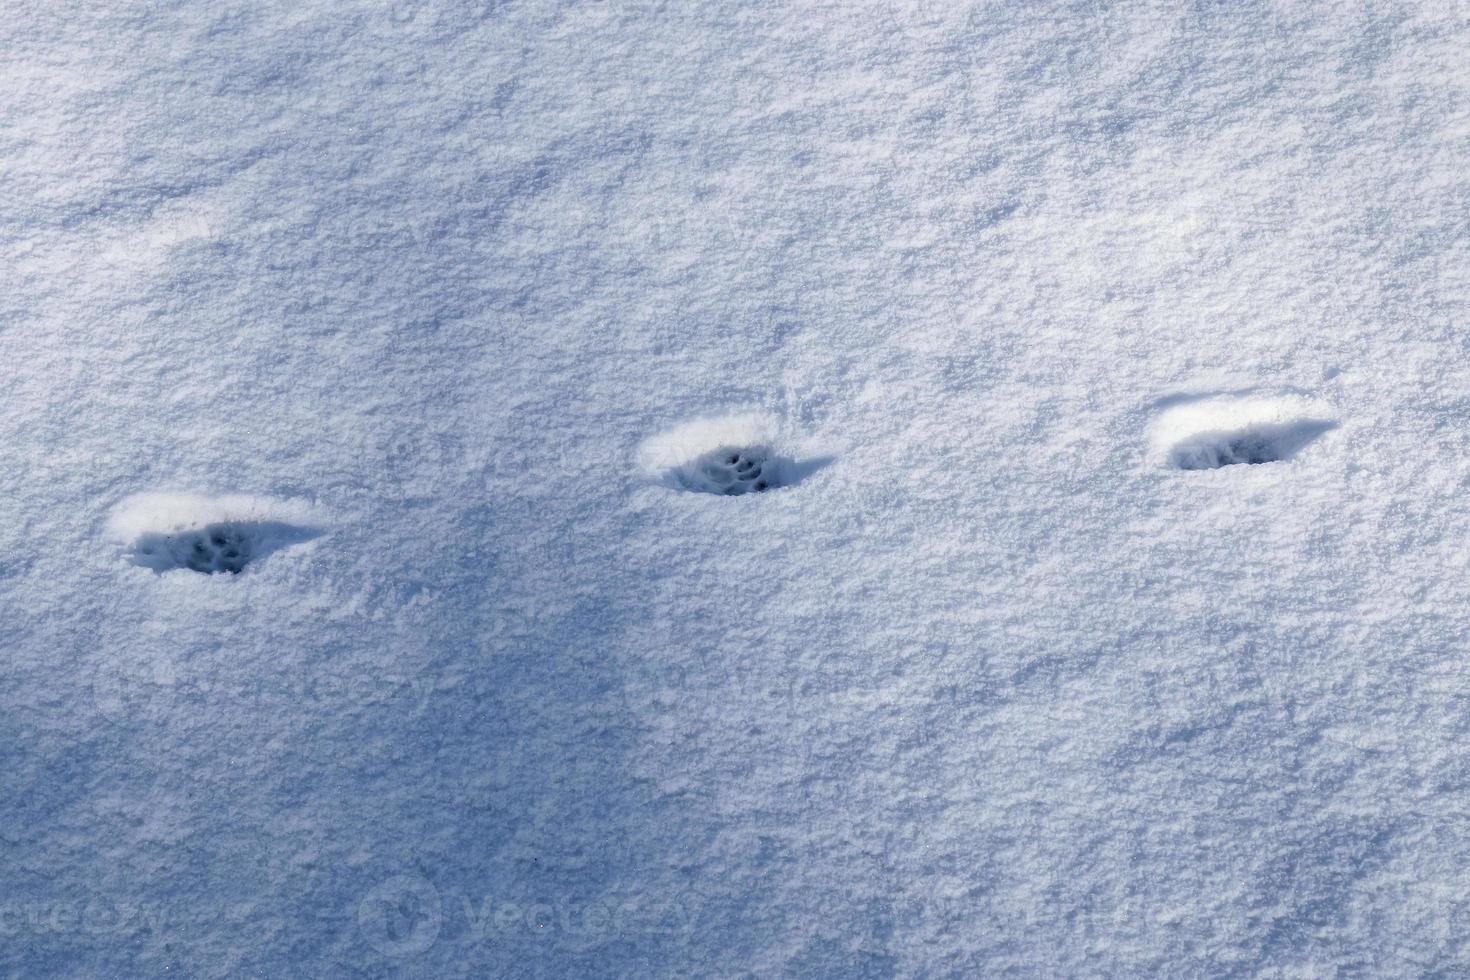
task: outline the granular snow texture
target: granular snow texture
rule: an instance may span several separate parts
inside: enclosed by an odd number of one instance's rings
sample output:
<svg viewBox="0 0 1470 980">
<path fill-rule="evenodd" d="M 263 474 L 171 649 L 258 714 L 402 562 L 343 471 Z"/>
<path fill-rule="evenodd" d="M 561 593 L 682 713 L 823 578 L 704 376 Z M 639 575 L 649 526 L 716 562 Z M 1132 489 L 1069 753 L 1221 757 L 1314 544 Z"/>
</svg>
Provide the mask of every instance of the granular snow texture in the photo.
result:
<svg viewBox="0 0 1470 980">
<path fill-rule="evenodd" d="M 0 19 L 0 256 L 0 974 L 24 977 L 1451 975 L 1470 973 L 1470 167 L 1470 9 L 1463 3 L 647 3 L 623 0 L 224 0 L 9 0 Z M 756 492 L 746 459 L 777 478 Z"/>
</svg>

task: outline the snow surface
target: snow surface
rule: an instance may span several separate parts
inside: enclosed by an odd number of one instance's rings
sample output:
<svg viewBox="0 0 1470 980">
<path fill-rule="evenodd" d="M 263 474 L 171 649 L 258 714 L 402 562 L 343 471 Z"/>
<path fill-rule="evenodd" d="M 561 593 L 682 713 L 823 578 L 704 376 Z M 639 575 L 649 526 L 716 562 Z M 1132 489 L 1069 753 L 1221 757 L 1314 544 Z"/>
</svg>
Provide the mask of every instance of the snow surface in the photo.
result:
<svg viewBox="0 0 1470 980">
<path fill-rule="evenodd" d="M 29 977 L 1452 975 L 1470 971 L 1470 357 L 1470 8 L 1464 3 L 739 2 L 10 0 L 2 12 L 0 314 L 0 973 Z M 135 564 L 116 528 L 148 494 L 192 495 L 137 535 L 200 531 L 249 496 L 296 535 L 231 575 Z M 689 493 L 645 463 L 650 439 L 761 416 L 798 478 L 760 494 Z"/>
</svg>

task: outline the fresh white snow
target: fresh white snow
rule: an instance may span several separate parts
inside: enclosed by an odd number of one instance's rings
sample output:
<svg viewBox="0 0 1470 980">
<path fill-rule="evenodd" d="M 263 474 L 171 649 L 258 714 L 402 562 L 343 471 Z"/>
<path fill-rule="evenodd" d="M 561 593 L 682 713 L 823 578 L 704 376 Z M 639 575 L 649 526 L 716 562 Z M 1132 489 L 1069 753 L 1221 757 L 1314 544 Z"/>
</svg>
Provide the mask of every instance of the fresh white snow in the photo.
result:
<svg viewBox="0 0 1470 980">
<path fill-rule="evenodd" d="M 1470 972 L 1470 357 L 1470 9 L 1463 3 L 652 3 L 618 0 L 10 1 L 0 16 L 0 657 L 0 973 L 9 976 L 1447 976 Z M 778 483 L 758 493 L 739 462 L 711 471 L 724 449 L 773 465 Z"/>
</svg>

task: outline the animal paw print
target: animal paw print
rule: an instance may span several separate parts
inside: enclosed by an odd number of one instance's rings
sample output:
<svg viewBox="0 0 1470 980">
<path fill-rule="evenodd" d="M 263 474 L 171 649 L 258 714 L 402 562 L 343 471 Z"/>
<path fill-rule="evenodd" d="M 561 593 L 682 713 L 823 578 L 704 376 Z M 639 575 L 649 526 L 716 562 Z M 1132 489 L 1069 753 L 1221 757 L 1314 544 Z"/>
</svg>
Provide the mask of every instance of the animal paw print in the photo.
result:
<svg viewBox="0 0 1470 980">
<path fill-rule="evenodd" d="M 124 546 L 126 557 L 133 563 L 161 574 L 183 568 L 204 575 L 239 574 L 250 564 L 278 550 L 305 542 L 322 534 L 315 526 L 274 518 L 274 513 L 296 517 L 308 516 L 306 509 L 264 499 L 239 497 L 212 498 L 178 495 L 141 495 L 124 502 L 114 514 L 113 532 Z"/>
<path fill-rule="evenodd" d="M 1289 461 L 1337 424 L 1324 405 L 1300 396 L 1262 397 L 1205 396 L 1188 399 L 1164 412 L 1154 423 L 1152 440 L 1167 464 L 1177 469 L 1195 471 L 1242 465 L 1252 466 Z"/>
<path fill-rule="evenodd" d="M 134 545 L 132 557 L 135 563 L 161 572 L 178 568 L 185 568 L 203 574 L 229 573 L 238 575 L 254 556 L 254 544 L 260 525 L 245 523 L 220 523 L 197 529 L 172 533 L 151 533 L 140 536 Z"/>
<path fill-rule="evenodd" d="M 759 449 L 746 448 L 742 449 L 722 449 L 710 454 L 700 461 L 696 471 L 701 480 L 695 480 L 690 488 L 727 495 L 738 495 L 754 492 L 763 492 L 775 486 L 771 474 L 767 474 L 769 460 L 766 451 Z"/>
<path fill-rule="evenodd" d="M 786 453 L 791 445 L 790 435 L 782 436 L 774 420 L 757 414 L 704 419 L 690 422 L 645 440 L 637 452 L 641 471 L 651 479 L 668 488 L 724 496 L 737 496 L 793 487 L 831 461 L 831 457 L 808 458 L 799 462 Z"/>
</svg>

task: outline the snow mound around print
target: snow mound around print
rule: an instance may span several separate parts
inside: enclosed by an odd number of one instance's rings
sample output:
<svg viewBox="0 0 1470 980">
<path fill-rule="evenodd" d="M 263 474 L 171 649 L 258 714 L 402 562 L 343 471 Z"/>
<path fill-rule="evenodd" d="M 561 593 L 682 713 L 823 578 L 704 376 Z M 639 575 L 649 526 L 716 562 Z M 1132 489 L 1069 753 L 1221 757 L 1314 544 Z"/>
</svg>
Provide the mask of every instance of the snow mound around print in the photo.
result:
<svg viewBox="0 0 1470 980">
<path fill-rule="evenodd" d="M 1158 418 L 1150 433 L 1155 455 L 1167 466 L 1184 470 L 1208 470 L 1239 464 L 1256 465 L 1289 460 L 1337 424 L 1324 406 L 1300 395 L 1278 396 L 1202 396 L 1168 408 Z"/>
<path fill-rule="evenodd" d="M 825 458 L 798 463 L 783 451 L 773 422 L 764 416 L 746 415 L 694 421 L 647 440 L 640 449 L 640 463 L 645 473 L 666 486 L 682 490 L 730 496 L 758 493 L 793 485 L 828 462 Z"/>
<path fill-rule="evenodd" d="M 247 496 L 212 497 L 176 494 L 142 494 L 127 499 L 115 509 L 109 528 L 111 535 L 122 544 L 127 560 L 160 574 L 182 568 L 203 574 L 240 573 L 247 566 L 278 550 L 308 541 L 322 534 L 309 508 L 299 503 Z"/>
</svg>

